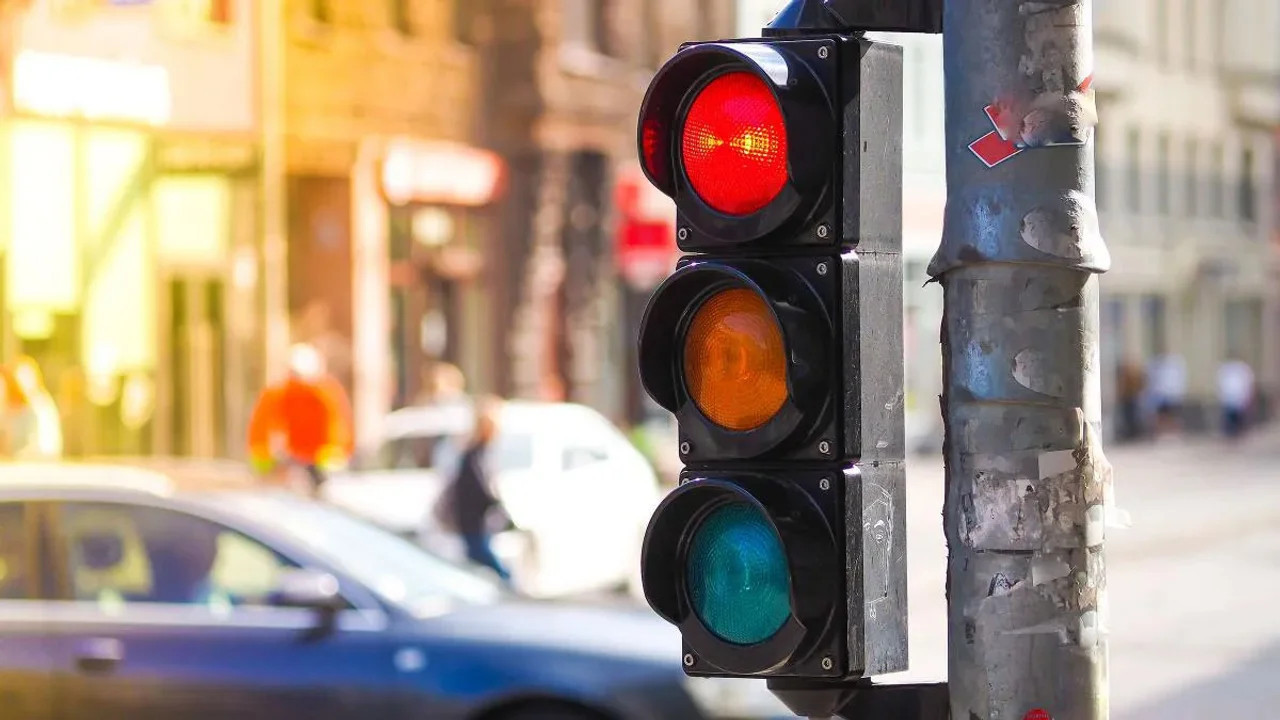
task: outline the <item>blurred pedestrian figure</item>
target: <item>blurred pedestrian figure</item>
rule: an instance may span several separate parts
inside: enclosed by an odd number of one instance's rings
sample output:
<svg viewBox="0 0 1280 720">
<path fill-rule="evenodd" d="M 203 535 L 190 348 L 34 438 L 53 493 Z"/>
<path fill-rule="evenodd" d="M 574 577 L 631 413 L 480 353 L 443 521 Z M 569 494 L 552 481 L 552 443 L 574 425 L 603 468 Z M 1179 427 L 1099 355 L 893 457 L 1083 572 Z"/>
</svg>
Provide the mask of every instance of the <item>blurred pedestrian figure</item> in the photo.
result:
<svg viewBox="0 0 1280 720">
<path fill-rule="evenodd" d="M 316 494 L 326 478 L 326 473 L 346 462 L 354 449 L 350 402 L 340 382 L 325 371 L 323 359 L 315 348 L 303 343 L 291 347 L 289 373 L 283 382 L 264 388 L 256 403 L 249 422 L 248 441 L 250 458 L 255 470 L 264 475 L 292 466 L 304 468 L 309 477 L 312 494 Z"/>
<path fill-rule="evenodd" d="M 449 490 L 455 528 L 465 543 L 468 558 L 478 564 L 492 568 L 504 582 L 510 582 L 511 575 L 492 549 L 493 523 L 499 520 L 494 511 L 502 508 L 493 491 L 488 466 L 488 452 L 498 431 L 498 416 L 501 405 L 499 399 L 485 398 L 476 404 L 475 426 L 472 436 L 460 459 L 452 485 Z"/>
<path fill-rule="evenodd" d="M 1221 365 L 1218 372 L 1218 387 L 1219 401 L 1222 412 L 1224 431 L 1227 437 L 1234 440 L 1242 436 L 1246 430 L 1248 414 L 1254 399 L 1255 388 L 1254 384 L 1255 380 L 1252 368 L 1245 362 L 1237 358 L 1227 360 Z"/>
<path fill-rule="evenodd" d="M 345 382 L 351 381 L 352 356 L 350 339 L 334 327 L 331 308 L 328 303 L 322 300 L 315 300 L 308 304 L 297 317 L 295 324 L 295 336 L 298 341 L 316 349 L 323 360 L 326 372 Z"/>
<path fill-rule="evenodd" d="M 56 402 L 62 416 L 64 451 L 64 457 L 83 457 L 91 454 L 91 449 L 88 439 L 88 432 L 91 425 L 91 407 L 88 400 L 86 379 L 83 369 L 73 364 L 63 370 L 56 384 L 57 388 Z"/>
<path fill-rule="evenodd" d="M 466 379 L 460 368 L 450 363 L 436 362 L 423 367 L 421 379 L 421 387 L 413 402 L 420 406 L 451 403 L 466 399 Z"/>
<path fill-rule="evenodd" d="M 1144 434 L 1142 411 L 1142 400 L 1146 387 L 1146 373 L 1140 364 L 1132 360 L 1127 360 L 1120 366 L 1118 389 L 1121 413 L 1122 439 L 1133 440 L 1141 438 Z"/>
<path fill-rule="evenodd" d="M 1179 431 L 1187 388 L 1186 364 L 1182 357 L 1169 352 L 1154 359 L 1150 373 L 1150 388 L 1156 412 L 1156 427 L 1157 435 L 1165 435 Z"/>
<path fill-rule="evenodd" d="M 21 356 L 5 371 L 5 433 L 8 443 L 8 454 L 15 459 L 60 459 L 63 454 L 63 443 L 61 421 L 57 406 L 46 386 L 39 366 L 34 359 L 27 356 Z"/>
</svg>

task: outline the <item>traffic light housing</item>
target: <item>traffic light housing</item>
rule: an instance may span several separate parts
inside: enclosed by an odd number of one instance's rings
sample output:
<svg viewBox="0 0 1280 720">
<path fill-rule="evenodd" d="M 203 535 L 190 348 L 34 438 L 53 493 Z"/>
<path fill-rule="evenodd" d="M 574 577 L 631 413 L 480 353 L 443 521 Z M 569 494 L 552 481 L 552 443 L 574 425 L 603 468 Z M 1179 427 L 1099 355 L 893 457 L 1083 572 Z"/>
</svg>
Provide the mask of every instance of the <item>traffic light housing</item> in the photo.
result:
<svg viewBox="0 0 1280 720">
<path fill-rule="evenodd" d="M 676 201 L 678 246 L 686 255 L 654 293 L 641 325 L 638 362 L 645 391 L 676 417 L 684 469 L 678 486 L 659 505 L 647 531 L 641 563 L 645 596 L 655 611 L 682 631 L 685 670 L 692 675 L 840 680 L 906 669 L 906 643 L 901 234 L 901 50 L 848 33 L 687 44 L 655 75 L 640 112 L 638 148 L 648 180 Z"/>
</svg>

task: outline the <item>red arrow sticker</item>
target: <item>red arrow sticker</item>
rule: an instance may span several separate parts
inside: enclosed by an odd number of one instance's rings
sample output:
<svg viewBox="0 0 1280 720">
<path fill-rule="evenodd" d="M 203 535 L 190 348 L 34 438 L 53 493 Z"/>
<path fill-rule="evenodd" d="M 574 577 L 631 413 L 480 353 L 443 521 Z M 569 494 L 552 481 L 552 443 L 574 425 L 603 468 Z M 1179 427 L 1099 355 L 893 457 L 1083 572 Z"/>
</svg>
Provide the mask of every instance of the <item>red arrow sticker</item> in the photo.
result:
<svg viewBox="0 0 1280 720">
<path fill-rule="evenodd" d="M 1012 123 L 1002 123 L 1004 113 L 1009 113 L 1009 108 L 1002 108 L 995 104 L 989 104 L 982 110 L 995 129 L 970 144 L 969 148 L 987 167 L 991 168 L 1020 153 L 1023 149 L 1011 136 L 1016 134 L 1016 126 Z M 1094 76 L 1088 75 L 1077 88 L 1078 92 L 1087 93 L 1091 87 Z M 1044 146 L 1069 145 L 1079 145 L 1083 142 L 1073 140 L 1065 142 L 1048 143 Z M 1025 720 L 1040 720 L 1030 717 Z"/>
</svg>

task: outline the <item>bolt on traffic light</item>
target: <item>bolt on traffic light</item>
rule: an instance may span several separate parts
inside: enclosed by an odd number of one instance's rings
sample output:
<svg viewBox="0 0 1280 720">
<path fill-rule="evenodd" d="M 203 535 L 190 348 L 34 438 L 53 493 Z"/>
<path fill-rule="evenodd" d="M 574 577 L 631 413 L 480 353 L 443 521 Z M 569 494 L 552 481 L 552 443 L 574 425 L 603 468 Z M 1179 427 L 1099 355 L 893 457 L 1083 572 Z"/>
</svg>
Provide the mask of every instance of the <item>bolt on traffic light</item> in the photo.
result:
<svg viewBox="0 0 1280 720">
<path fill-rule="evenodd" d="M 842 679 L 906 669 L 901 232 L 901 49 L 848 34 L 688 44 L 655 75 L 639 115 L 639 147 L 644 172 L 677 206 L 678 247 L 686 254 L 651 299 L 641 326 L 638 361 L 646 392 L 677 418 L 683 469 L 681 483 L 657 508 L 645 537 L 641 578 L 652 609 L 682 631 L 686 672 L 694 675 Z"/>
</svg>

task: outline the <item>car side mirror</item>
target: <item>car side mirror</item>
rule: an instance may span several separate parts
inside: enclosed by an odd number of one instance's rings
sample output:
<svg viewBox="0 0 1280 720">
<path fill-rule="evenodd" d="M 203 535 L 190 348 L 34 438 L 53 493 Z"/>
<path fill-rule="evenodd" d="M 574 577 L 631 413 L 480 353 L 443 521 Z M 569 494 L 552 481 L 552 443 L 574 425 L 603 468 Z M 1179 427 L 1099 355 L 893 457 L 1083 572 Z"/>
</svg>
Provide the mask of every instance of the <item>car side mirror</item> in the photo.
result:
<svg viewBox="0 0 1280 720">
<path fill-rule="evenodd" d="M 314 639 L 331 633 L 335 629 L 338 612 L 348 607 L 345 599 L 341 596 L 339 582 L 335 577 L 326 572 L 308 569 L 284 570 L 277 578 L 276 589 L 272 595 L 272 604 L 279 607 L 307 609 L 316 611 L 318 618 L 317 625 L 310 634 Z"/>
<path fill-rule="evenodd" d="M 282 607 L 303 608 L 321 610 L 338 610 L 347 606 L 339 591 L 339 581 L 330 574 L 320 571 L 304 569 L 282 571 L 277 579 L 275 592 L 273 598 L 275 604 Z"/>
</svg>

